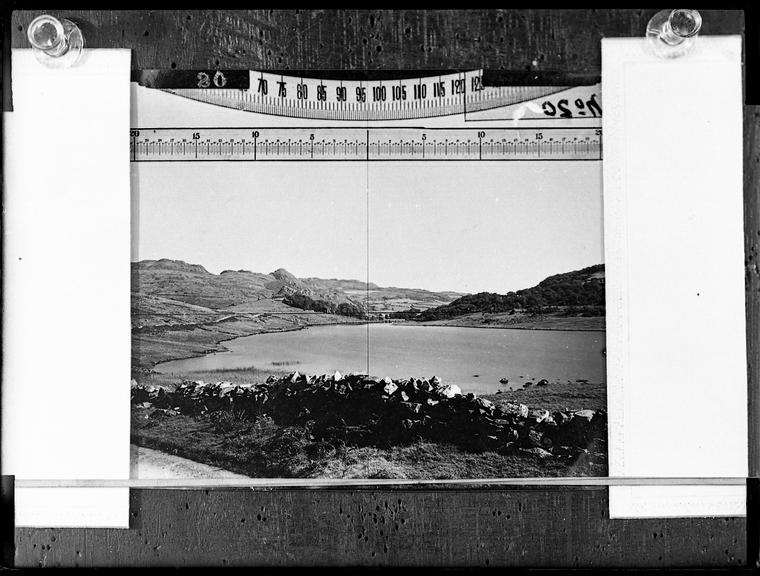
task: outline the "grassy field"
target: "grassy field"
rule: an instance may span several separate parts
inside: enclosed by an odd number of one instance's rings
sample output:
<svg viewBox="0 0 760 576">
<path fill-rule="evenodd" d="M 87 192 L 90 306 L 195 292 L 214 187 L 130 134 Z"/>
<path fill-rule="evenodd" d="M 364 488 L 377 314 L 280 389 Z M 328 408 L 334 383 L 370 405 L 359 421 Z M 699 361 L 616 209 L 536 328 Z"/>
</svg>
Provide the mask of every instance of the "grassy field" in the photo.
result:
<svg viewBox="0 0 760 576">
<path fill-rule="evenodd" d="M 241 414 L 221 412 L 197 416 L 180 415 L 158 418 L 151 416 L 152 408 L 134 407 L 132 414 L 132 442 L 141 445 L 252 477 L 265 478 L 388 479 L 412 479 L 421 480 L 519 477 L 602 476 L 607 474 L 606 454 L 592 446 L 589 455 L 572 463 L 556 458 L 544 460 L 528 455 L 503 455 L 493 452 L 468 452 L 452 445 L 421 441 L 408 445 L 383 449 L 375 447 L 356 447 L 316 440 L 306 427 L 281 427 L 265 416 L 250 420 Z"/>
<path fill-rule="evenodd" d="M 535 387 L 510 391 L 506 390 L 498 394 L 480 396 L 496 403 L 521 403 L 533 408 L 549 410 L 550 412 L 557 411 L 588 409 L 592 410 L 607 409 L 606 383 L 589 383 L 574 382 L 553 384 L 543 387 Z"/>
<path fill-rule="evenodd" d="M 270 375 L 283 376 L 287 372 L 274 369 L 260 369 L 253 366 L 235 368 L 207 370 L 176 373 L 163 373 L 153 372 L 133 374 L 133 378 L 140 384 L 168 387 L 180 384 L 183 380 L 211 382 L 223 381 L 235 384 L 258 383 L 264 383 Z"/>
</svg>

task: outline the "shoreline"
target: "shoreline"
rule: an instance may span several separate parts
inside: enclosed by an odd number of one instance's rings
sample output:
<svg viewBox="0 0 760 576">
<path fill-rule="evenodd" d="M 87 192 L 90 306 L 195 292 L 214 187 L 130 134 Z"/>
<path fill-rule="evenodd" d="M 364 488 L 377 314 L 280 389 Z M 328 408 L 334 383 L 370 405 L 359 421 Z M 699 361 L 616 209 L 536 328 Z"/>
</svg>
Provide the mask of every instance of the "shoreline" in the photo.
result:
<svg viewBox="0 0 760 576">
<path fill-rule="evenodd" d="M 307 326 L 301 326 L 290 328 L 260 332 L 253 332 L 249 334 L 244 334 L 222 339 L 216 342 L 223 349 L 219 350 L 212 350 L 206 351 L 200 354 L 196 354 L 185 356 L 181 356 L 158 362 L 152 362 L 150 366 L 144 368 L 152 372 L 158 366 L 165 363 L 182 360 L 187 360 L 196 358 L 200 358 L 214 354 L 231 352 L 223 343 L 239 339 L 258 335 L 283 333 L 292 332 L 303 330 L 313 327 L 324 326 L 363 325 L 363 323 L 355 322 L 330 322 L 322 324 L 315 324 Z"/>
<path fill-rule="evenodd" d="M 578 328 L 574 329 L 560 328 L 543 328 L 500 326 L 450 325 L 446 324 L 429 324 L 406 322 L 398 322 L 368 321 L 366 322 L 334 322 L 267 331 L 241 335 L 219 340 L 218 344 L 223 349 L 207 351 L 201 354 L 177 357 L 159 362 L 152 363 L 148 370 L 153 371 L 159 366 L 170 362 L 200 358 L 217 354 L 222 354 L 232 352 L 223 343 L 254 336 L 292 332 L 315 328 L 331 326 L 358 326 L 383 325 L 407 327 L 446 328 L 468 328 L 479 329 L 536 331 L 559 332 L 598 332 L 605 333 L 607 329 L 594 329 Z M 171 374 L 175 372 L 158 372 L 164 374 Z"/>
<path fill-rule="evenodd" d="M 540 331 L 563 332 L 606 332 L 606 329 L 588 328 L 555 328 L 539 327 L 517 326 L 512 326 L 506 325 L 502 326 L 484 325 L 465 325 L 443 324 L 421 323 L 411 323 L 407 324 L 397 323 L 390 323 L 395 325 L 406 326 L 436 327 L 449 328 L 470 328 L 502 330 L 522 330 L 526 331 L 531 330 Z"/>
</svg>

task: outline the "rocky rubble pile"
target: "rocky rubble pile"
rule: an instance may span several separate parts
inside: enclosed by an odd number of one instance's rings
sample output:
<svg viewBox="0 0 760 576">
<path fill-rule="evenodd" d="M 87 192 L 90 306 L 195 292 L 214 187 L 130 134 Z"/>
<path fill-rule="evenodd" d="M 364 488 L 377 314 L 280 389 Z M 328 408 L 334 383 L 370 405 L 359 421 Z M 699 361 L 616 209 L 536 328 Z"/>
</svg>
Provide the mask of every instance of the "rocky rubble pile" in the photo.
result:
<svg viewBox="0 0 760 576">
<path fill-rule="evenodd" d="M 236 410 L 252 416 L 267 414 L 280 425 L 308 425 L 315 437 L 331 441 L 340 440 L 348 444 L 387 447 L 424 439 L 455 444 L 467 450 L 530 454 L 542 458 L 579 456 L 592 446 L 597 450 L 606 443 L 607 419 L 604 410 L 565 412 L 530 409 L 524 404 L 494 403 L 470 393 L 462 394 L 458 386 L 441 382 L 438 378 L 398 380 L 382 379 L 361 374 L 323 376 L 315 377 L 296 372 L 283 378 L 270 377 L 265 384 L 237 385 L 226 382 L 209 383 L 185 381 L 173 391 L 153 386 L 142 386 L 133 382 L 132 403 L 153 407 L 162 416 L 180 413 L 195 414 L 226 410 Z"/>
</svg>

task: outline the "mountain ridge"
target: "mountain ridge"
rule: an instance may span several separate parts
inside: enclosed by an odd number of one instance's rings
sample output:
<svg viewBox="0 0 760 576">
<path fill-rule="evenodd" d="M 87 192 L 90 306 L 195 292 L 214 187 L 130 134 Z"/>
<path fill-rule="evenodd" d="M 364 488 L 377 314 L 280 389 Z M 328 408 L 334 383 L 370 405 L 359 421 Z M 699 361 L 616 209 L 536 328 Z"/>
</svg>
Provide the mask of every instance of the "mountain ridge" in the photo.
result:
<svg viewBox="0 0 760 576">
<path fill-rule="evenodd" d="M 284 268 L 279 268 L 269 273 L 255 272 L 247 270 L 225 270 L 216 275 L 201 265 L 165 258 L 155 260 L 142 260 L 132 263 L 132 278 L 133 292 L 144 298 L 148 296 L 170 299 L 174 305 L 179 302 L 216 310 L 242 306 L 247 303 L 265 300 L 275 300 L 293 308 L 356 317 L 363 317 L 384 311 L 402 309 L 411 303 L 423 309 L 447 303 L 463 294 L 455 292 L 435 292 L 417 288 L 384 288 L 375 284 L 353 279 L 326 279 L 313 277 L 299 278 Z"/>
</svg>

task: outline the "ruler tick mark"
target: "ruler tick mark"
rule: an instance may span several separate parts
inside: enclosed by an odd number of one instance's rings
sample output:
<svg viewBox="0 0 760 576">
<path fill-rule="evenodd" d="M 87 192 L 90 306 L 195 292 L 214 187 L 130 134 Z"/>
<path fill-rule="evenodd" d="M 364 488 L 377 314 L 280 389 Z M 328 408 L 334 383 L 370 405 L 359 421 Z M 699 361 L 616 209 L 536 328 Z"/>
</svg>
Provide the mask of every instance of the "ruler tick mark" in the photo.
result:
<svg viewBox="0 0 760 576">
<path fill-rule="evenodd" d="M 526 137 L 524 129 L 496 127 L 487 127 L 474 134 L 470 128 L 392 127 L 361 128 L 357 127 L 272 127 L 255 130 L 250 128 L 205 128 L 165 128 L 132 130 L 130 141 L 130 159 L 135 162 L 152 161 L 258 161 L 260 138 L 264 138 L 264 159 L 272 161 L 395 161 L 422 160 L 431 161 L 494 160 L 507 161 L 530 160 L 538 161 L 567 160 L 602 160 L 601 130 L 597 128 L 542 128 L 540 132 L 529 132 Z M 200 140 L 199 133 L 204 133 L 208 136 Z"/>
</svg>

